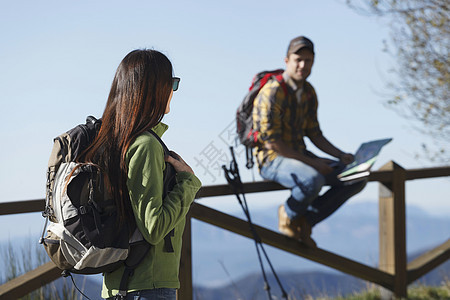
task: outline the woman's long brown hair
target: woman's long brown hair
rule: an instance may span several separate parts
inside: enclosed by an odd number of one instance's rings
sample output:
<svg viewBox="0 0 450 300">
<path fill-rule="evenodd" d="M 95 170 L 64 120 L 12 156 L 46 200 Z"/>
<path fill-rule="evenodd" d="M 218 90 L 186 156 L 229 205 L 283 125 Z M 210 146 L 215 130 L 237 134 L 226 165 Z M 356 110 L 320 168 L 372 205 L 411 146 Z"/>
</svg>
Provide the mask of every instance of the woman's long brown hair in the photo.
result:
<svg viewBox="0 0 450 300">
<path fill-rule="evenodd" d="M 115 74 L 108 99 L 102 118 L 102 123 L 100 131 L 94 141 L 79 158 L 79 162 L 90 162 L 99 165 L 108 175 L 111 186 L 111 192 L 119 209 L 120 221 L 134 222 L 128 191 L 126 184 L 128 167 L 125 159 L 128 148 L 137 136 L 158 124 L 163 118 L 172 88 L 172 65 L 166 56 L 156 50 L 136 50 L 131 52 L 122 60 Z"/>
</svg>

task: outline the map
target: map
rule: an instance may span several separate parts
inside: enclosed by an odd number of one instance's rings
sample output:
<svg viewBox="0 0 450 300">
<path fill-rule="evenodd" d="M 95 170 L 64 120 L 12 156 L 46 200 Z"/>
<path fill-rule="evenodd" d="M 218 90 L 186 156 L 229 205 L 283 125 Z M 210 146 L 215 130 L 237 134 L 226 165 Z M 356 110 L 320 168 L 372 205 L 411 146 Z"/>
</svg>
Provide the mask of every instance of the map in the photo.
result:
<svg viewBox="0 0 450 300">
<path fill-rule="evenodd" d="M 366 177 L 370 174 L 370 170 L 373 165 L 377 159 L 378 155 L 383 147 L 393 139 L 391 138 L 382 139 L 366 142 L 360 145 L 360 146 L 354 155 L 355 160 L 351 164 L 347 165 L 343 171 L 337 176 L 341 181 L 348 181 Z"/>
</svg>

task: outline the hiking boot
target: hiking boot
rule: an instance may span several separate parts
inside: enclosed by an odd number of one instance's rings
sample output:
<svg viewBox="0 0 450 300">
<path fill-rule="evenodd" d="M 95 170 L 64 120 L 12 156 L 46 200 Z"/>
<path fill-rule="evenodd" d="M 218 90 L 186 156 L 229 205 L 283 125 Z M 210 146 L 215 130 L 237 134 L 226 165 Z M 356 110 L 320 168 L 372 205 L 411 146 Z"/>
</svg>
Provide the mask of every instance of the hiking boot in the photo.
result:
<svg viewBox="0 0 450 300">
<path fill-rule="evenodd" d="M 288 216 L 285 210 L 285 208 L 283 204 L 279 206 L 278 213 L 279 220 L 278 227 L 279 231 L 284 234 L 292 238 L 296 239 L 300 239 L 300 228 L 298 222 L 292 221 Z"/>
<path fill-rule="evenodd" d="M 311 237 L 312 232 L 312 228 L 311 226 L 304 216 L 300 216 L 299 220 L 300 234 L 300 239 L 303 243 L 309 247 L 313 248 L 317 248 L 317 244 L 316 243 Z"/>
<path fill-rule="evenodd" d="M 304 216 L 301 216 L 293 220 L 290 219 L 286 213 L 284 205 L 280 205 L 278 211 L 279 223 L 278 228 L 280 232 L 290 237 L 301 241 L 307 246 L 312 248 L 316 248 L 317 246 L 315 242 L 311 237 L 312 230 L 310 225 Z"/>
</svg>

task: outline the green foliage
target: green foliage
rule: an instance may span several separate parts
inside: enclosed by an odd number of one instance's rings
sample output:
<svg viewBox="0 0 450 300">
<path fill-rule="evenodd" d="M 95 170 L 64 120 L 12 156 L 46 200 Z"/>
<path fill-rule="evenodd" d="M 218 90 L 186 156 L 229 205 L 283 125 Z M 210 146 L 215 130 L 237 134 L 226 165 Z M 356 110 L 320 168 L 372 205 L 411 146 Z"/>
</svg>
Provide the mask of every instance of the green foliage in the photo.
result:
<svg viewBox="0 0 450 300">
<path fill-rule="evenodd" d="M 48 257 L 43 250 L 38 248 L 36 243 L 31 243 L 31 240 L 28 240 L 20 249 L 14 248 L 10 241 L 7 246 L 3 247 L 0 256 L 4 263 L 2 263 L 5 267 L 0 277 L 1 281 L 8 281 L 23 274 L 48 261 Z"/>
<path fill-rule="evenodd" d="M 10 280 L 26 273 L 49 261 L 49 259 L 43 247 L 36 242 L 31 243 L 37 239 L 31 238 L 23 245 L 14 245 L 10 242 L 0 248 L 0 260 L 2 267 L 0 270 L 0 285 Z M 82 297 L 72 285 L 68 286 L 64 280 L 62 291 L 58 292 L 55 285 L 52 283 L 40 288 L 21 298 L 23 300 L 73 300 L 82 299 Z"/>
<path fill-rule="evenodd" d="M 450 299 L 450 281 L 447 280 L 439 287 L 417 286 L 413 288 L 411 288 L 408 292 L 408 299 L 416 300 L 427 299 Z"/>
<path fill-rule="evenodd" d="M 437 287 L 430 286 L 416 285 L 412 286 L 408 289 L 408 293 L 407 300 L 450 300 L 450 280 L 445 280 L 442 285 Z M 322 298 L 316 298 L 316 300 L 378 300 L 382 299 L 380 290 L 377 288 L 370 288 L 366 291 L 349 296 L 345 297 L 329 298 L 326 297 Z"/>
<path fill-rule="evenodd" d="M 401 1 L 391 0 L 347 0 L 347 4 L 358 12 L 389 19 L 391 34 L 390 43 L 386 43 L 386 51 L 395 58 L 395 65 L 392 70 L 397 76 L 396 81 L 388 83 L 388 88 L 393 92 L 386 104 L 408 120 L 416 120 L 420 125 L 415 128 L 428 135 L 432 136 L 435 141 L 434 152 L 427 152 L 428 158 L 434 158 L 442 162 L 450 162 L 449 148 L 450 144 L 450 66 L 449 62 L 450 36 L 449 12 L 450 2 L 446 0 L 405 0 Z"/>
</svg>

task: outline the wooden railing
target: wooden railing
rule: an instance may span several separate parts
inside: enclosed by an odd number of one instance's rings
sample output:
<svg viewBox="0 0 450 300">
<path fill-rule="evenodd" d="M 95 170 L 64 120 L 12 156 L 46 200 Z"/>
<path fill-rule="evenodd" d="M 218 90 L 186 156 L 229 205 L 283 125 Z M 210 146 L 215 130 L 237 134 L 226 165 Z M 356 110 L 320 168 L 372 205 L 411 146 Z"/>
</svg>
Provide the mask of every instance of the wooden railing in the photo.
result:
<svg viewBox="0 0 450 300">
<path fill-rule="evenodd" d="M 446 261 L 450 258 L 450 239 L 439 246 L 408 263 L 406 259 L 406 253 L 405 183 L 409 180 L 450 176 L 450 167 L 405 170 L 394 162 L 389 162 L 379 170 L 371 173 L 368 181 L 375 181 L 380 183 L 379 197 L 379 268 L 371 267 L 319 248 L 315 249 L 308 248 L 298 241 L 262 227 L 254 225 L 263 243 L 308 259 L 354 276 L 374 283 L 391 292 L 387 297 L 406 297 L 408 285 Z M 180 277 L 181 287 L 178 293 L 178 299 L 187 300 L 193 299 L 191 254 L 193 250 L 191 240 L 191 217 L 249 238 L 253 237 L 247 222 L 202 205 L 196 202 L 192 206 L 189 214 L 183 239 L 183 245 L 180 269 Z M 21 297 L 42 286 L 60 277 L 60 270 L 55 267 L 53 263 L 49 262 L 35 269 L 0 286 L 0 299 L 15 299 Z M 5 203 L 0 203 L 0 215 L 42 211 L 44 206 L 44 199 Z M 198 193 L 197 198 L 232 195 L 234 191 L 227 185 L 204 186 Z M 253 182 L 244 184 L 245 193 L 256 193 L 285 189 L 274 182 Z"/>
</svg>

